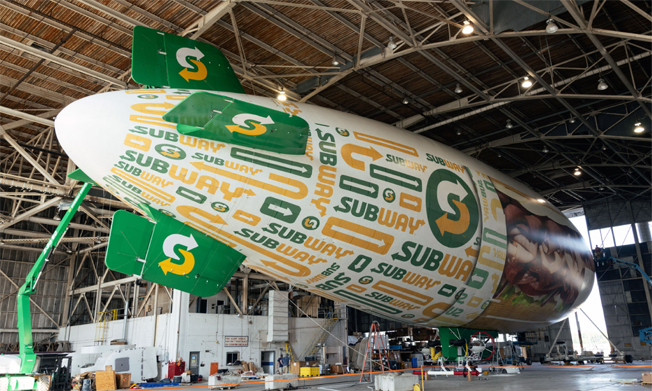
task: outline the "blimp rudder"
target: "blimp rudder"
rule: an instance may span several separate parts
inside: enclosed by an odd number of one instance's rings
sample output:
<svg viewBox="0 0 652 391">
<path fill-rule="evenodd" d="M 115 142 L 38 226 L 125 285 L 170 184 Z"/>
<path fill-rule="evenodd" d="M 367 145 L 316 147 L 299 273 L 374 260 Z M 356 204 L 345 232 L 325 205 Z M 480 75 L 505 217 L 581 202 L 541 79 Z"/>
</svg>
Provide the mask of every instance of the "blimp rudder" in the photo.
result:
<svg viewBox="0 0 652 391">
<path fill-rule="evenodd" d="M 241 93 L 245 92 L 233 69 L 222 52 L 212 45 L 171 34 L 140 26 L 136 26 L 133 31 L 132 52 L 132 66 L 131 73 L 132 77 L 137 83 L 149 86 L 217 91 Z"/>
</svg>

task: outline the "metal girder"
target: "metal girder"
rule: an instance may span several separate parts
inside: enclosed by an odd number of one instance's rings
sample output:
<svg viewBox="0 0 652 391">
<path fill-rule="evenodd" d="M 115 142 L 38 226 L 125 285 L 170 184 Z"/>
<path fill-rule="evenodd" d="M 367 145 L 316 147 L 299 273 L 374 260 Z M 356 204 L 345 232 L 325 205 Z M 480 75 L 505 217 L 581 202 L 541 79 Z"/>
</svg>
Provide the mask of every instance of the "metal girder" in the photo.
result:
<svg viewBox="0 0 652 391">
<path fill-rule="evenodd" d="M 54 126 L 54 121 L 38 116 L 22 112 L 9 108 L 0 105 L 0 113 L 24 119 L 30 122 L 34 122 L 42 124 L 48 126 Z"/>
<path fill-rule="evenodd" d="M 492 104 L 486 105 L 487 102 L 480 102 L 468 103 L 470 97 L 466 97 L 449 103 L 419 115 L 408 118 L 403 122 L 409 126 L 419 122 L 428 115 L 433 115 L 461 109 L 470 108 L 476 106 L 487 105 L 474 110 L 452 118 L 415 130 L 416 134 L 429 130 L 490 110 L 494 108 L 502 106 L 514 101 L 533 99 L 542 99 L 543 97 L 539 94 L 546 91 L 544 87 L 530 89 L 523 94 L 507 98 L 494 98 Z M 597 94 L 559 94 L 555 95 L 548 95 L 547 98 L 557 98 L 558 96 L 566 98 L 595 99 L 640 100 L 647 101 L 652 101 L 650 98 L 639 96 L 631 96 L 625 97 L 617 95 L 612 95 L 608 96 Z M 611 65 L 604 66 L 584 73 L 578 76 L 558 81 L 552 84 L 553 88 L 568 84 L 587 77 L 612 69 Z M 644 52 L 637 55 L 617 62 L 617 65 L 622 65 L 651 56 L 652 52 Z M 541 73 L 545 72 L 548 68 L 536 72 Z M 507 82 L 507 84 L 517 82 L 518 80 Z M 498 88 L 503 85 L 491 87 Z"/>
<path fill-rule="evenodd" d="M 118 79 L 85 67 L 73 62 L 51 54 L 42 51 L 30 46 L 18 42 L 6 37 L 0 35 L 0 43 L 31 54 L 37 57 L 46 59 L 47 60 L 88 75 L 112 84 L 117 85 L 126 89 L 127 83 Z"/>
<path fill-rule="evenodd" d="M 52 78 L 51 76 L 35 71 L 31 71 L 31 75 L 35 76 L 42 80 L 46 80 L 56 84 L 76 91 L 88 95 L 94 94 L 96 92 L 59 79 Z M 47 65 L 49 68 L 64 72 L 64 73 L 78 76 L 86 80 L 92 81 L 93 78 L 75 71 L 59 66 L 58 64 L 48 63 Z M 2 65 L 22 73 L 30 72 L 30 70 L 6 61 Z M 12 88 L 17 88 L 21 83 Z M 61 47 L 55 51 L 59 52 Z"/>
<path fill-rule="evenodd" d="M 131 25 L 137 26 L 150 27 L 146 24 L 126 15 L 122 12 L 107 6 L 97 1 L 93 0 L 77 0 L 80 2 L 90 7 L 100 11 L 118 20 Z"/>
<path fill-rule="evenodd" d="M 359 10 L 368 17 L 373 20 L 388 31 L 393 35 L 401 39 L 406 45 L 411 46 L 415 46 L 411 38 L 408 34 L 379 15 L 377 10 L 374 9 L 361 0 L 348 0 L 349 3 Z"/>
<path fill-rule="evenodd" d="M 77 28 L 66 23 L 56 19 L 51 16 L 12 0 L 0 0 L 0 4 L 14 11 L 66 32 L 67 33 Z M 131 58 L 131 51 L 96 35 L 87 32 L 77 31 L 76 35 L 90 42 L 109 49 L 128 58 Z"/>
<path fill-rule="evenodd" d="M 63 197 L 69 197 L 71 190 L 69 186 L 33 180 L 26 178 L 17 177 L 12 175 L 0 173 L 0 185 L 3 185 L 20 189 L 35 191 L 41 193 L 56 195 Z M 133 208 L 129 205 L 117 200 L 113 200 L 106 198 L 94 196 L 88 196 L 84 199 L 89 202 L 101 204 L 118 209 L 125 209 L 132 210 Z"/>
<path fill-rule="evenodd" d="M 126 28 L 121 25 L 108 20 L 96 14 L 74 4 L 69 0 L 59 0 L 58 4 L 94 20 L 99 21 L 108 26 L 116 30 L 131 36 L 132 32 L 130 29 Z"/>
<path fill-rule="evenodd" d="M 631 95 L 635 97 L 640 97 L 640 94 L 625 75 L 611 55 L 607 51 L 596 35 L 589 32 L 587 23 L 579 9 L 575 3 L 568 0 L 561 0 L 561 2 L 580 27 L 584 30 L 586 35 L 603 57 L 611 66 L 611 68 L 625 86 Z M 650 119 L 652 119 L 652 111 L 643 102 L 639 101 L 637 102 Z"/>
<path fill-rule="evenodd" d="M 557 95 L 557 91 L 540 76 L 522 59 L 515 53 L 501 39 L 497 39 L 495 36 L 490 38 L 494 43 L 510 57 L 534 79 L 538 83 L 552 95 Z M 451 3 L 456 7 L 477 27 L 485 34 L 488 34 L 488 26 L 472 11 L 468 7 L 463 0 L 451 0 Z M 595 135 L 599 135 L 599 133 L 592 124 L 587 121 L 576 109 L 565 100 L 561 98 L 556 98 L 562 105 L 577 118 Z M 623 162 L 627 163 L 627 159 L 611 144 L 606 144 Z M 648 184 L 652 185 L 652 180 L 636 168 L 632 169 Z"/>
<path fill-rule="evenodd" d="M 136 5 L 125 0 L 112 0 L 122 5 L 128 9 L 126 10 L 133 10 L 162 25 L 178 33 L 182 30 L 180 27 Z"/>
<path fill-rule="evenodd" d="M 64 106 L 76 100 L 76 98 L 69 96 L 60 93 L 27 83 L 23 82 L 15 88 L 17 90 L 31 94 L 37 97 L 42 98 L 62 104 Z M 4 75 L 0 79 L 0 85 L 11 88 L 18 80 Z M 24 100 L 19 100 L 18 103 L 24 104 Z M 12 96 L 7 96 L 6 100 L 12 98 Z"/>
<path fill-rule="evenodd" d="M 24 119 L 16 121 L 4 125 L 0 125 L 0 135 L 4 131 L 10 130 L 24 126 L 35 121 L 28 119 Z M 41 114 L 35 116 L 45 119 L 50 118 L 57 115 L 62 109 L 54 109 L 56 110 L 51 110 Z M 28 114 L 23 112 L 16 112 L 22 114 L 20 115 Z M 51 125 L 47 126 L 53 126 L 53 120 Z"/>
<path fill-rule="evenodd" d="M 185 36 L 191 33 L 190 39 L 196 39 L 198 38 L 213 25 L 230 11 L 236 4 L 236 2 L 232 0 L 227 0 L 219 3 L 218 5 L 194 22 L 180 33 L 181 36 Z"/>
<path fill-rule="evenodd" d="M 561 0 L 562 3 L 573 18 L 584 31 L 587 36 L 598 50 L 602 56 L 611 66 L 614 72 L 625 86 L 632 96 L 636 97 L 641 96 L 631 83 L 629 79 L 626 77 L 612 57 L 607 51 L 604 46 L 596 36 L 590 32 L 590 30 L 586 20 L 575 3 L 568 0 Z M 652 118 L 652 113 L 646 105 L 639 101 L 639 104 L 649 118 Z"/>
<path fill-rule="evenodd" d="M 563 164 L 556 162 L 554 162 L 534 167 L 530 167 L 514 171 L 508 172 L 508 175 L 515 177 L 527 173 L 537 171 L 541 171 L 563 169 L 573 169 L 578 166 L 575 164 Z M 588 163 L 583 163 L 581 167 L 599 167 L 631 167 L 632 165 L 621 163 L 600 163 L 594 164 Z M 637 165 L 637 167 L 645 169 L 652 169 L 652 165 Z M 612 183 L 611 187 L 618 187 L 618 185 L 613 185 Z"/>
<path fill-rule="evenodd" d="M 0 22 L 0 29 L 22 37 L 25 39 L 33 41 L 46 48 L 49 49 L 53 48 L 56 44 L 13 27 Z M 78 58 L 99 67 L 115 72 L 120 72 L 120 69 L 111 65 L 101 62 L 79 53 L 61 46 L 58 50 L 63 53 L 72 57 Z"/>
<path fill-rule="evenodd" d="M 592 139 L 601 139 L 624 140 L 638 142 L 649 142 L 651 138 L 610 135 L 603 134 L 598 136 L 592 135 L 575 135 L 551 136 L 539 135 L 535 137 L 522 137 L 527 134 L 532 134 L 530 131 L 504 137 L 499 139 L 493 140 L 479 147 L 471 147 L 460 151 L 468 154 L 478 152 L 485 149 L 505 146 L 536 141 L 557 140 L 569 140 Z M 627 163 L 623 163 L 624 165 L 628 165 Z"/>
<path fill-rule="evenodd" d="M 119 285 L 131 283 L 140 279 L 136 276 L 131 276 L 117 280 L 105 282 L 102 282 L 101 286 L 103 289 Z M 99 284 L 88 286 L 71 290 L 70 293 L 71 295 L 82 294 L 89 292 L 96 292 Z"/>
<path fill-rule="evenodd" d="M 6 223 L 0 225 L 0 231 L 1 231 L 13 225 L 34 215 L 58 203 L 61 199 L 61 197 L 55 197 L 17 216 L 10 221 Z"/>
<path fill-rule="evenodd" d="M 57 328 L 53 329 L 39 328 L 33 328 L 32 331 L 34 333 L 43 333 L 48 334 L 50 333 L 55 334 L 59 333 L 59 329 Z M 0 328 L 0 333 L 18 333 L 19 329 L 2 328 L 1 330 Z"/>
<path fill-rule="evenodd" d="M 647 19 L 648 21 L 652 22 L 652 15 L 642 10 L 631 2 L 632 1 L 626 0 L 620 0 L 622 4 L 623 3 L 629 7 L 637 13 Z"/>
<path fill-rule="evenodd" d="M 337 58 L 341 61 L 341 59 L 352 62 L 353 60 L 352 56 L 336 47 L 332 44 L 318 35 L 312 32 L 268 5 L 256 3 L 256 5 L 240 2 L 241 6 L 273 23 L 294 36 L 305 41 L 308 44 L 325 54 Z"/>
<path fill-rule="evenodd" d="M 110 234 L 110 230 L 107 226 L 99 227 L 95 227 L 83 224 L 75 223 L 69 223 L 68 227 L 72 229 L 76 229 L 102 233 L 106 234 Z M 52 219 L 40 217 L 29 217 L 28 221 L 39 224 L 54 226 L 58 226 L 60 221 Z M 86 197 L 85 200 L 89 200 Z M 85 207 L 86 209 L 90 208 Z"/>
<path fill-rule="evenodd" d="M 40 164 L 21 146 L 7 133 L 3 132 L 1 135 L 12 147 L 40 173 L 47 180 L 52 183 L 59 184 L 59 182 L 44 168 Z"/>
<path fill-rule="evenodd" d="M 603 188 L 608 186 L 600 183 L 592 183 L 588 181 L 583 181 L 585 182 L 580 182 L 566 185 L 555 188 L 539 191 L 539 194 L 544 195 L 554 194 L 556 192 L 566 190 L 586 190 Z M 637 189 L 650 189 L 650 187 L 645 185 L 632 185 L 628 184 L 620 185 L 610 184 L 609 186 L 628 189 L 628 188 Z"/>
</svg>

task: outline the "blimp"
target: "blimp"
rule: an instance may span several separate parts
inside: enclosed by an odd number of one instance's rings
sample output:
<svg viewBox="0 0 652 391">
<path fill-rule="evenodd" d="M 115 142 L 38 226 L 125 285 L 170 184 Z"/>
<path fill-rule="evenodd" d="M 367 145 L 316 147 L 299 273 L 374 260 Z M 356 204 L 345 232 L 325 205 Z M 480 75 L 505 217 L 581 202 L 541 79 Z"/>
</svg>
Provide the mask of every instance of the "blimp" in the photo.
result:
<svg viewBox="0 0 652 391">
<path fill-rule="evenodd" d="M 138 212 L 117 211 L 113 219 L 105 263 L 110 269 L 200 296 L 210 296 L 222 289 L 241 264 L 315 294 L 381 317 L 423 327 L 452 327 L 509 332 L 530 330 L 562 320 L 588 297 L 594 283 L 594 260 L 580 234 L 560 211 L 525 185 L 483 163 L 438 142 L 380 122 L 288 99 L 246 95 L 224 55 L 214 46 L 143 27 L 134 29 L 132 79 L 147 88 L 109 92 L 83 98 L 67 106 L 56 118 L 55 129 L 62 147 L 79 168 L 75 178 L 100 186 Z"/>
</svg>

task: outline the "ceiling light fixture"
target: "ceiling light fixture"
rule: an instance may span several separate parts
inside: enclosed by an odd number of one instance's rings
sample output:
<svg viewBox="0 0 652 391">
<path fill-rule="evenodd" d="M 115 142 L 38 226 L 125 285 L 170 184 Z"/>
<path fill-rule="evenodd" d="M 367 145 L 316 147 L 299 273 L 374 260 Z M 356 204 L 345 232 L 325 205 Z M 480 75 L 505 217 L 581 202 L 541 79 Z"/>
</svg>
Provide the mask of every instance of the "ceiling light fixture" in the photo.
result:
<svg viewBox="0 0 652 391">
<path fill-rule="evenodd" d="M 577 167 L 576 169 L 575 167 L 574 175 L 576 176 L 580 176 L 582 173 L 579 167 Z"/>
<path fill-rule="evenodd" d="M 569 121 L 571 124 L 575 123 L 576 119 L 573 117 L 571 117 Z"/>
<path fill-rule="evenodd" d="M 524 77 L 522 84 L 521 84 L 523 88 L 530 88 L 533 84 L 531 80 L 530 81 L 528 76 Z"/>
<path fill-rule="evenodd" d="M 637 133 L 641 133 L 645 131 L 645 129 L 642 125 L 641 122 L 637 122 L 635 125 L 634 132 Z"/>
<path fill-rule="evenodd" d="M 407 105 L 409 102 L 407 97 L 404 97 L 403 101 L 401 102 L 405 105 Z"/>
<path fill-rule="evenodd" d="M 396 49 L 397 45 L 394 41 L 393 37 L 391 35 L 389 38 L 389 43 L 388 41 L 387 48 L 391 50 L 392 50 Z"/>
<path fill-rule="evenodd" d="M 499 153 L 497 155 L 499 158 L 503 156 L 501 155 L 503 154 Z"/>
<path fill-rule="evenodd" d="M 336 57 L 333 57 L 332 61 L 332 65 L 334 66 L 338 66 L 339 64 L 339 62 Z"/>
<path fill-rule="evenodd" d="M 282 89 L 281 89 L 277 96 L 277 100 L 282 101 L 286 101 L 287 99 L 287 97 L 284 90 Z"/>
<path fill-rule="evenodd" d="M 460 94 L 464 91 L 463 90 L 461 87 L 459 83 L 457 83 L 455 88 L 454 91 L 455 93 Z"/>
<path fill-rule="evenodd" d="M 602 79 L 599 79 L 597 88 L 599 89 L 597 90 L 603 91 L 607 89 L 608 89 L 608 84 L 601 78 Z"/>
<path fill-rule="evenodd" d="M 513 124 L 512 124 L 510 119 L 507 119 L 506 126 L 507 129 L 511 129 L 513 126 Z"/>
<path fill-rule="evenodd" d="M 463 24 L 462 33 L 466 35 L 473 33 L 474 29 L 473 25 L 468 21 L 464 21 Z"/>
<path fill-rule="evenodd" d="M 463 135 L 462 134 L 462 131 L 461 130 L 457 130 L 456 134 L 459 136 Z"/>
<path fill-rule="evenodd" d="M 553 34 L 558 31 L 558 27 L 553 19 L 548 19 L 546 23 L 547 23 L 546 29 L 545 29 L 547 33 L 552 34 Z"/>
<path fill-rule="evenodd" d="M 549 151 L 545 145 L 542 150 L 543 153 L 548 153 Z"/>
</svg>

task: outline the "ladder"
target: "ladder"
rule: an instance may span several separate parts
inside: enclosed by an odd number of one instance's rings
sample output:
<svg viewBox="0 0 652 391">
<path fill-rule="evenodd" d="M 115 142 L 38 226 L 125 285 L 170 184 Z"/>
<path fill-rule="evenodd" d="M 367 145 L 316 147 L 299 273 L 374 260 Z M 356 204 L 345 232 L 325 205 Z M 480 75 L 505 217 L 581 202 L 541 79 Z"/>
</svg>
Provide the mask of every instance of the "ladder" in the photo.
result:
<svg viewBox="0 0 652 391">
<path fill-rule="evenodd" d="M 95 345 L 103 345 L 106 340 L 106 335 L 108 331 L 110 314 L 109 312 L 98 312 L 98 320 L 96 324 Z"/>
<path fill-rule="evenodd" d="M 287 357 L 288 355 L 291 361 L 296 361 L 294 357 L 294 354 L 291 345 L 289 341 L 285 342 L 285 346 Z"/>
<path fill-rule="evenodd" d="M 388 371 L 390 370 L 389 363 L 389 354 L 379 330 L 379 323 L 373 320 L 370 330 L 368 339 L 360 378 L 360 382 L 362 382 L 364 378 L 368 355 L 372 355 L 369 358 L 369 376 L 368 380 L 371 381 L 371 373 L 374 372 L 374 351 L 378 350 L 378 362 L 384 375 L 386 365 Z"/>
<path fill-rule="evenodd" d="M 106 312 L 98 312 L 98 321 L 96 324 L 96 332 L 95 341 L 94 341 L 96 345 L 103 345 L 106 341 L 107 334 L 109 325 L 109 321 L 117 320 L 118 309 L 114 309 Z"/>
<path fill-rule="evenodd" d="M 299 358 L 301 359 L 305 359 L 305 357 L 315 357 L 317 361 L 321 361 L 321 349 L 334 327 L 338 320 L 330 310 L 327 315 L 326 320 L 322 326 L 316 331 L 303 353 Z"/>
</svg>

